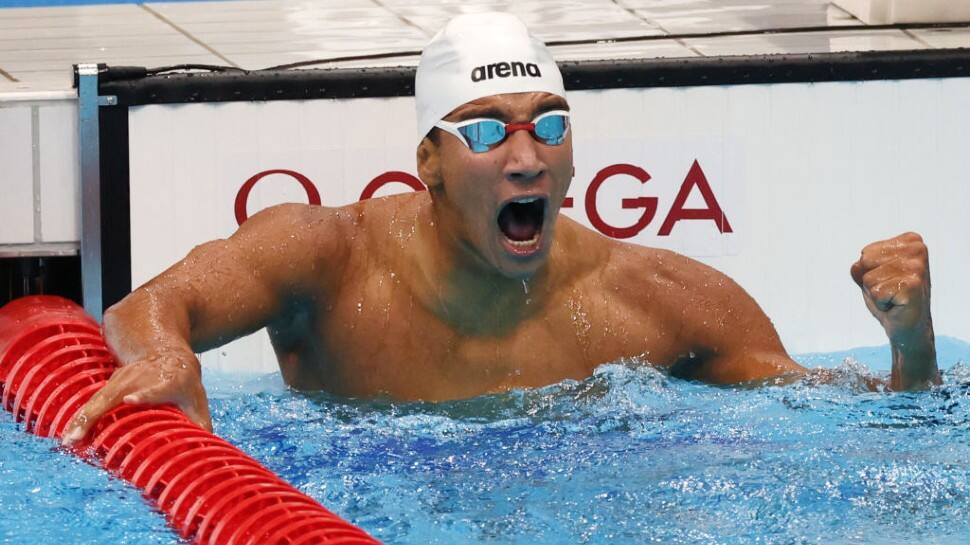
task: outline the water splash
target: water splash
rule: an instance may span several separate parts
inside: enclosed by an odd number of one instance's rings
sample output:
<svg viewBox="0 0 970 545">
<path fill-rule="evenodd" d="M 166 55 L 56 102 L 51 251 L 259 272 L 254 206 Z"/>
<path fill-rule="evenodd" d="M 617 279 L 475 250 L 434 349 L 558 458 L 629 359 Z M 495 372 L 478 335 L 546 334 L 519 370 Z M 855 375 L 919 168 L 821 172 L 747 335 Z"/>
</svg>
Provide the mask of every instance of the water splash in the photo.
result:
<svg viewBox="0 0 970 545">
<path fill-rule="evenodd" d="M 855 360 L 841 363 L 831 384 L 798 383 L 758 388 L 715 387 L 672 379 L 636 359 L 600 366 L 589 379 L 445 403 L 397 403 L 390 401 L 350 401 L 326 395 L 301 396 L 290 392 L 219 398 L 214 403 L 220 431 L 241 442 L 285 476 L 390 544 L 493 543 L 497 544 L 730 543 L 856 543 L 891 535 L 900 542 L 963 542 L 970 537 L 970 523 L 958 514 L 970 508 L 970 368 L 962 364 L 945 373 L 945 386 L 922 394 L 886 394 L 859 389 L 859 382 L 878 373 Z"/>
<path fill-rule="evenodd" d="M 299 394 L 286 388 L 277 374 L 249 378 L 205 372 L 216 430 L 295 484 L 390 545 L 469 543 L 551 545 L 638 543 L 966 543 L 970 537 L 970 409 L 970 366 L 959 362 L 944 373 L 944 385 L 925 393 L 876 393 L 857 387 L 863 378 L 884 375 L 853 359 L 838 364 L 833 382 L 817 385 L 807 381 L 756 388 L 713 387 L 669 378 L 636 358 L 601 366 L 587 379 L 445 403 L 405 403 Z M 0 421 L 0 502 L 13 516 L 0 517 L 0 534 L 17 542 L 102 542 L 179 543 L 134 492 L 93 468 L 54 452 L 51 445 L 21 433 L 9 419 Z"/>
</svg>

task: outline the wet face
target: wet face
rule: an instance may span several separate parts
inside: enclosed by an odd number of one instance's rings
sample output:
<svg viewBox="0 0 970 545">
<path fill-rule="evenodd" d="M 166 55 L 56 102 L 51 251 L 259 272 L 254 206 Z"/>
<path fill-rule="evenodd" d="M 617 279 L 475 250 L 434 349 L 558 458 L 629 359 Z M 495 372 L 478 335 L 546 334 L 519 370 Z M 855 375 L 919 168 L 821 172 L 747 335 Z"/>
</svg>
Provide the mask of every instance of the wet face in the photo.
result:
<svg viewBox="0 0 970 545">
<path fill-rule="evenodd" d="M 439 232 L 450 237 L 482 265 L 510 278 L 529 277 L 543 265 L 550 251 L 556 219 L 573 175 L 571 130 L 562 145 L 549 145 L 539 142 L 527 131 L 513 131 L 500 146 L 482 153 L 475 153 L 456 137 L 439 129 L 434 129 L 435 136 L 419 148 L 419 170 L 434 199 Z M 476 118 L 493 118 L 509 123 L 529 123 L 540 114 L 553 110 L 569 110 L 564 98 L 546 93 L 514 93 L 487 97 L 466 104 L 454 110 L 445 120 L 455 122 Z"/>
</svg>

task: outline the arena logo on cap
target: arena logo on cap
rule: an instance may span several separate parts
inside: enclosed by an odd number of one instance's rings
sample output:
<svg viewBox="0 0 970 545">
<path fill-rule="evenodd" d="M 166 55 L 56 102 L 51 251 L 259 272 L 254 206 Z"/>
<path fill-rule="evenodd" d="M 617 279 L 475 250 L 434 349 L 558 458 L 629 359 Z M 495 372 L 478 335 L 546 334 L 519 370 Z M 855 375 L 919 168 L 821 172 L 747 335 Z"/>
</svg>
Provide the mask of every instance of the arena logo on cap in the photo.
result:
<svg viewBox="0 0 970 545">
<path fill-rule="evenodd" d="M 475 67 L 471 73 L 471 81 L 478 82 L 496 77 L 502 78 L 515 77 L 541 77 L 541 72 L 539 66 L 534 63 L 512 62 L 501 62 Z"/>
</svg>

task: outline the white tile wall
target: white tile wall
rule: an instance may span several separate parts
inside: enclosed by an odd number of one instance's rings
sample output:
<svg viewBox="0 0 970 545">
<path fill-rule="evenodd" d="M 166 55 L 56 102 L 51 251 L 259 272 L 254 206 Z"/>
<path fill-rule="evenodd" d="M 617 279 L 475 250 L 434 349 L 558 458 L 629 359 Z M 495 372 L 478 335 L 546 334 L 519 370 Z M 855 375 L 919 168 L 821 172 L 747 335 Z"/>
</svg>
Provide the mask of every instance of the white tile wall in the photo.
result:
<svg viewBox="0 0 970 545">
<path fill-rule="evenodd" d="M 197 4 L 150 4 L 149 8 L 163 16 L 175 26 L 200 40 L 235 62 L 235 55 L 279 55 L 279 61 L 273 60 L 261 66 L 295 62 L 291 59 L 323 58 L 353 54 L 375 53 L 421 48 L 429 37 L 419 29 L 406 24 L 395 14 L 372 2 L 328 3 L 287 2 L 220 2 L 221 10 L 211 5 L 201 6 Z"/>
<path fill-rule="evenodd" d="M 656 41 L 618 42 L 590 45 L 578 45 L 556 46 L 550 49 L 557 60 L 594 60 L 617 59 L 646 58 L 673 58 L 698 56 L 695 52 L 674 40 Z"/>
<path fill-rule="evenodd" d="M 12 107 L 0 107 L 0 243 L 34 243 L 33 200 L 33 167 L 31 117 L 31 108 L 27 106 L 16 106 Z"/>
<path fill-rule="evenodd" d="M 704 56 L 713 56 L 800 53 L 833 52 L 877 50 L 914 50 L 927 48 L 924 44 L 902 31 L 893 30 L 833 31 L 821 33 L 801 33 L 747 36 L 734 36 L 714 38 L 686 39 L 685 43 L 695 48 Z"/>
<path fill-rule="evenodd" d="M 18 72 L 16 76 L 19 81 L 6 81 L 0 76 L 0 93 L 45 90 L 67 90 L 71 89 L 73 78 L 73 72 L 71 68 L 60 68 L 56 70 L 33 72 Z"/>
<path fill-rule="evenodd" d="M 862 20 L 869 24 L 912 23 L 917 22 L 957 22 L 970 20 L 970 3 L 963 0 L 834 0 L 834 3 L 854 14 Z"/>
<path fill-rule="evenodd" d="M 41 201 L 41 240 L 45 242 L 66 242 L 80 240 L 79 191 L 79 166 L 77 132 L 77 112 L 76 103 L 69 101 L 62 101 L 40 106 L 38 110 L 39 114 L 39 158 Z"/>
<path fill-rule="evenodd" d="M 220 64 L 259 68 L 307 60 L 421 49 L 428 39 L 455 13 L 503 9 L 520 15 L 543 40 L 592 39 L 798 27 L 859 25 L 863 22 L 826 0 L 519 0 L 330 0 L 314 2 L 303 0 L 241 0 L 225 2 L 148 3 L 141 5 L 101 5 L 49 8 L 0 8 L 0 68 L 19 82 L 0 75 L 0 91 L 69 89 L 71 81 L 71 64 L 82 61 L 155 66 L 185 63 Z M 924 47 L 957 47 L 969 45 L 965 31 L 914 31 L 909 36 L 868 31 L 855 35 L 834 35 L 827 33 L 782 38 L 754 36 L 712 38 L 686 45 L 677 40 L 613 44 L 574 45 L 554 50 L 560 59 L 584 59 L 739 54 L 797 53 L 871 49 L 902 49 Z M 414 59 L 350 62 L 348 66 L 414 64 Z M 970 3 L 947 0 L 926 0 L 948 6 Z M 911 3 L 917 0 L 890 0 Z"/>
<path fill-rule="evenodd" d="M 512 12 L 519 16 L 537 36 L 546 41 L 573 39 L 600 38 L 604 39 L 640 35 L 664 35 L 663 31 L 617 3 L 602 0 L 592 1 L 570 0 L 554 2 L 544 2 L 532 0 L 509 3 L 483 2 L 472 2 L 446 8 L 429 3 L 425 4 L 397 5 L 393 2 L 386 3 L 396 13 L 425 30 L 429 36 L 437 32 L 455 13 L 490 11 L 495 10 Z"/>
<path fill-rule="evenodd" d="M 841 10 L 832 11 L 828 1 L 820 0 L 685 0 L 669 1 L 647 0 L 618 0 L 619 3 L 633 10 L 639 15 L 655 23 L 671 34 L 702 33 L 774 28 L 785 28 L 845 24 L 846 14 Z"/>
<path fill-rule="evenodd" d="M 970 48 L 970 29 L 933 29 L 931 30 L 911 30 L 910 33 L 930 46 L 936 48 Z"/>
</svg>

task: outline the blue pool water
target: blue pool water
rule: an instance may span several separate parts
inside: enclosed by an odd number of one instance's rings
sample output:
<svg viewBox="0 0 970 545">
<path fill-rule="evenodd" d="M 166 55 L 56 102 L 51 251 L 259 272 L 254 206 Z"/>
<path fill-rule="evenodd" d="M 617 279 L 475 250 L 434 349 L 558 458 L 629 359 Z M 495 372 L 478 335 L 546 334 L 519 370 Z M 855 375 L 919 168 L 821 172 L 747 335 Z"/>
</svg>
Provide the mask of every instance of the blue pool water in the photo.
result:
<svg viewBox="0 0 970 545">
<path fill-rule="evenodd" d="M 970 544 L 970 385 L 970 345 L 944 339 L 938 343 L 946 384 L 932 392 L 892 394 L 865 392 L 856 386 L 861 376 L 889 366 L 887 347 L 799 357 L 814 366 L 838 367 L 841 379 L 827 386 L 800 384 L 749 389 L 713 387 L 670 379 L 653 370 L 625 362 L 603 366 L 589 380 L 441 404 L 350 401 L 323 395 L 306 396 L 285 389 L 277 375 L 245 378 L 207 374 L 216 430 L 309 494 L 390 545 L 471 544 L 643 544 L 647 543 L 802 544 Z M 57 450 L 54 443 L 23 434 L 4 412 L 0 424 L 0 543 L 171 544 L 180 542 L 136 490 Z"/>
</svg>

